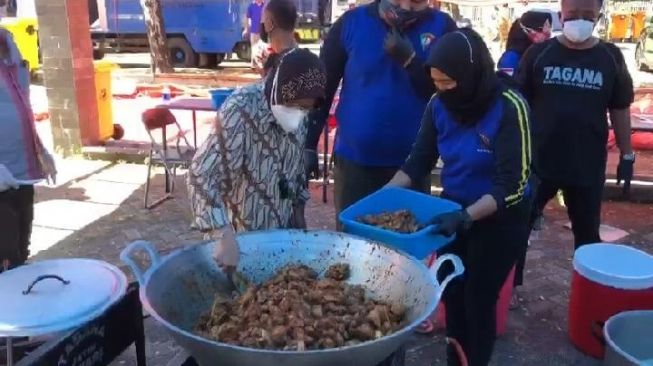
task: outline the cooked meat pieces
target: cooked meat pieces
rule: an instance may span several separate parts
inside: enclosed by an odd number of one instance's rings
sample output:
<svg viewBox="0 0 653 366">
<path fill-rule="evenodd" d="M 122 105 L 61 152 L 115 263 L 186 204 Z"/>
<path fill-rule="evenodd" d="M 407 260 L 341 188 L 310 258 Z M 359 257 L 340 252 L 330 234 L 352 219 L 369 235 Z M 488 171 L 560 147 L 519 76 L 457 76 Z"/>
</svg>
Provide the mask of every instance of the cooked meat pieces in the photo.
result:
<svg viewBox="0 0 653 366">
<path fill-rule="evenodd" d="M 331 279 L 338 281 L 343 281 L 348 279 L 350 275 L 350 269 L 349 265 L 342 263 L 330 266 L 325 274 L 325 277 Z"/>
<path fill-rule="evenodd" d="M 378 214 L 373 214 L 361 216 L 358 221 L 368 225 L 376 226 L 384 229 L 401 233 L 413 233 L 423 228 L 423 226 L 418 223 L 414 214 L 406 209 L 393 212 L 385 212 Z"/>
<path fill-rule="evenodd" d="M 406 308 L 400 304 L 387 304 L 366 298 L 364 287 L 345 283 L 351 273 L 349 265 L 341 263 L 328 267 L 324 278 L 319 278 L 316 271 L 304 265 L 290 265 L 280 270 L 274 277 L 258 286 L 250 286 L 243 294 L 232 298 L 218 294 L 210 311 L 200 317 L 195 330 L 202 336 L 225 343 L 253 348 L 300 351 L 348 346 L 375 339 L 392 333 L 402 327 Z"/>
</svg>

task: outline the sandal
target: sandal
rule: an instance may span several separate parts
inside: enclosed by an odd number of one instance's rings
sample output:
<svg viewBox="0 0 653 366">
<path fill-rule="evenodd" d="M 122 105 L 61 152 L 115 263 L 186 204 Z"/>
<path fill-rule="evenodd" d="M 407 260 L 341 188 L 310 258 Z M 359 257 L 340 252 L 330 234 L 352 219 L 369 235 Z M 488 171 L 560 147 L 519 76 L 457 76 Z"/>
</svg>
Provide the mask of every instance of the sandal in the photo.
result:
<svg viewBox="0 0 653 366">
<path fill-rule="evenodd" d="M 431 334 L 434 330 L 434 325 L 432 321 L 428 319 L 427 319 L 422 322 L 416 327 L 415 332 L 418 334 L 426 335 Z"/>
</svg>

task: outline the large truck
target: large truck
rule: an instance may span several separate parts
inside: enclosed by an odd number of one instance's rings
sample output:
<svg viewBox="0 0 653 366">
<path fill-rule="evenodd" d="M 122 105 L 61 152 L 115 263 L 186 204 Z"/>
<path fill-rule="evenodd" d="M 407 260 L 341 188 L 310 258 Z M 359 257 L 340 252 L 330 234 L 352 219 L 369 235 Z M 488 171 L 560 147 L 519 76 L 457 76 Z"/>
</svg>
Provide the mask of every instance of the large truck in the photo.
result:
<svg viewBox="0 0 653 366">
<path fill-rule="evenodd" d="M 235 54 L 239 59 L 249 60 L 251 55 L 250 41 L 242 37 L 247 9 L 252 0 L 161 0 L 162 12 L 172 62 L 175 67 L 191 68 L 196 67 L 211 68 Z M 149 53 L 149 46 L 144 14 L 139 0 L 87 0 L 88 4 L 91 34 L 96 56 L 100 57 L 106 53 Z M 324 21 L 324 0 L 296 0 L 299 20 L 296 30 L 297 40 L 301 42 L 319 42 L 322 27 L 329 21 Z M 19 0 L 17 18 L 28 18 L 36 22 L 35 0 Z"/>
<path fill-rule="evenodd" d="M 234 53 L 240 59 L 249 61 L 251 54 L 250 40 L 242 38 L 246 12 L 251 0 L 161 0 L 162 10 L 172 63 L 176 67 L 213 67 Z M 95 49 L 101 52 L 148 52 L 148 45 L 144 16 L 139 0 L 89 0 L 89 8 L 92 18 L 95 12 L 90 2 L 95 2 L 97 18 L 91 25 L 91 34 Z M 321 27 L 319 0 L 296 0 L 298 11 L 298 26 L 296 30 L 296 36 L 299 42 L 314 42 L 319 40 Z"/>
<path fill-rule="evenodd" d="M 162 12 L 172 62 L 174 67 L 214 67 L 234 52 L 240 59 L 249 59 L 250 53 L 249 41 L 243 40 L 242 33 L 246 8 L 249 0 L 161 0 Z M 89 10 L 92 17 L 97 10 L 97 19 L 91 23 L 91 35 L 95 48 L 99 53 L 148 52 L 149 48 L 143 11 L 139 0 L 96 0 L 96 9 L 91 8 L 93 4 L 89 0 Z"/>
</svg>

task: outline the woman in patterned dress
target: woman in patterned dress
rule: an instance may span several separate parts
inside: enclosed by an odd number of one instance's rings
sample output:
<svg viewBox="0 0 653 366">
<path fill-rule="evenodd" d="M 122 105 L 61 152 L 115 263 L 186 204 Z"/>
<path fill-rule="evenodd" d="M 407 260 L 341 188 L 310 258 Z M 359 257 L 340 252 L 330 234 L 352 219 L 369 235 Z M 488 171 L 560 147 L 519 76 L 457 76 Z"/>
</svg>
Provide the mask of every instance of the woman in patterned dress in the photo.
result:
<svg viewBox="0 0 653 366">
<path fill-rule="evenodd" d="M 278 67 L 264 80 L 238 89 L 225 101 L 218 114 L 216 128 L 195 155 L 189 173 L 189 192 L 193 215 L 193 227 L 205 232 L 217 241 L 213 257 L 224 270 L 233 270 L 239 262 L 239 251 L 235 236 L 237 232 L 283 228 L 305 228 L 303 208 L 310 195 L 305 186 L 303 151 L 306 133 L 306 114 L 323 100 L 326 80 L 324 67 L 319 59 L 309 51 L 296 48 L 290 50 L 283 55 Z"/>
</svg>

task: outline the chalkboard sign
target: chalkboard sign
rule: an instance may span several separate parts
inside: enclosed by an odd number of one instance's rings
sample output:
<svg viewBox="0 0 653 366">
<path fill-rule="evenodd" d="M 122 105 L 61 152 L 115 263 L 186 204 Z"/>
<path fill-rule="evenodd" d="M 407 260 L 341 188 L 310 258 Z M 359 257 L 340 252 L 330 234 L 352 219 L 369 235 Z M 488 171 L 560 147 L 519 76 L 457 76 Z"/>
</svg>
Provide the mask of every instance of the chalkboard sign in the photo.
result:
<svg viewBox="0 0 653 366">
<path fill-rule="evenodd" d="M 135 344 L 138 366 L 146 366 L 145 355 L 145 346 L 142 307 L 138 292 L 138 285 L 135 283 L 130 285 L 125 296 L 101 316 L 60 338 L 52 340 L 43 345 L 15 364 L 15 366 L 106 366 L 126 350 L 130 345 Z"/>
</svg>

